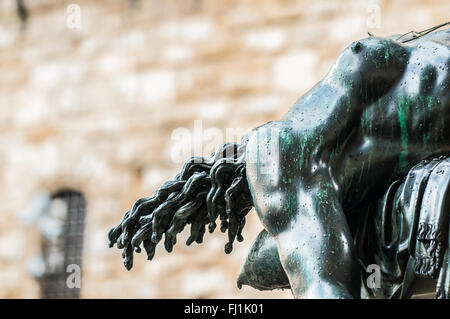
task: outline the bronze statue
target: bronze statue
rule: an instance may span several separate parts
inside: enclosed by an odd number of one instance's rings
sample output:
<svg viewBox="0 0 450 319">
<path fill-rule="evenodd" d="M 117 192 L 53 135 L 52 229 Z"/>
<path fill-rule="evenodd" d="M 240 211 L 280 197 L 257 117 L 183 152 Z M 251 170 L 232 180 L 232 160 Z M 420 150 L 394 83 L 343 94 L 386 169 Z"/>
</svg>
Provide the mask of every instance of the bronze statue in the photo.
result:
<svg viewBox="0 0 450 319">
<path fill-rule="evenodd" d="M 137 200 L 120 224 L 109 232 L 110 245 L 122 249 L 126 269 L 132 268 L 133 251 L 140 252 L 142 243 L 150 261 L 163 234 L 165 248 L 170 253 L 178 235 L 187 224 L 191 224 L 191 235 L 187 241 L 201 243 L 207 224 L 210 232 L 215 230 L 217 217 L 221 220 L 220 230 L 228 233 L 229 242 L 225 246 L 225 253 L 231 252 L 234 239 L 241 241 L 246 214 L 254 207 L 265 228 L 255 241 L 238 279 L 238 285 L 247 284 L 259 289 L 290 288 L 295 298 L 409 298 L 420 287 L 431 282 L 438 298 L 450 298 L 449 248 L 450 167 L 450 120 L 450 29 L 435 31 L 442 25 L 424 32 L 384 38 L 371 36 L 353 43 L 342 52 L 326 76 L 298 101 L 281 120 L 267 123 L 247 134 L 240 143 L 225 143 L 208 158 L 194 157 L 188 160 L 173 181 L 168 181 L 151 197 Z M 377 264 L 381 271 L 381 287 L 368 287 L 365 280 L 368 264 Z"/>
</svg>

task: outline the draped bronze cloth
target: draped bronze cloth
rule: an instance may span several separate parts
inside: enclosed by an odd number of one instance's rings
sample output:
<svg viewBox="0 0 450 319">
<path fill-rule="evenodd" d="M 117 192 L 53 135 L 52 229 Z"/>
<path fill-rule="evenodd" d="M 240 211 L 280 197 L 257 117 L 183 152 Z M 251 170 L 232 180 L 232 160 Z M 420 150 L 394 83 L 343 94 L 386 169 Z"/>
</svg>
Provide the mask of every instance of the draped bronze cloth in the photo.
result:
<svg viewBox="0 0 450 319">
<path fill-rule="evenodd" d="M 382 286 L 381 290 L 368 288 L 364 279 L 362 282 L 370 297 L 409 298 L 413 292 L 414 284 L 418 278 L 427 278 L 436 280 L 436 298 L 449 298 L 450 285 L 449 264 L 449 234 L 450 192 L 450 158 L 441 157 L 430 161 L 423 161 L 412 168 L 404 179 L 392 183 L 385 194 L 378 201 L 370 203 L 365 207 L 367 211 L 360 220 L 356 220 L 354 224 L 354 238 L 361 264 L 364 268 L 370 264 L 380 265 Z"/>
<path fill-rule="evenodd" d="M 436 298 L 450 299 L 450 248 L 449 241 L 450 187 L 450 158 L 441 157 L 436 159 L 422 161 L 411 169 L 405 178 L 393 182 L 384 194 L 374 201 L 361 205 L 348 214 L 348 220 L 353 236 L 361 266 L 362 298 L 410 298 L 414 293 L 414 286 L 418 279 L 425 278 L 435 281 Z M 289 282 L 280 262 L 276 242 L 264 229 L 256 239 L 241 270 L 238 280 L 238 286 L 248 285 L 260 290 L 265 290 L 289 288 Z M 367 266 L 373 264 L 379 265 L 381 273 L 381 287 L 372 289 L 367 286 Z"/>
</svg>

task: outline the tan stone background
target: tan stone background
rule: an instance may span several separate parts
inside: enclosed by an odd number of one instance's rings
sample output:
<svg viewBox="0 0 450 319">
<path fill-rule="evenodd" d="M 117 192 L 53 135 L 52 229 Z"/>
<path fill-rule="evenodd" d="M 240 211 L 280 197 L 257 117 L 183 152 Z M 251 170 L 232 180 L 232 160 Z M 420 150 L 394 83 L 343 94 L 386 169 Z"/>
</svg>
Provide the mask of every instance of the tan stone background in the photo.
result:
<svg viewBox="0 0 450 319">
<path fill-rule="evenodd" d="M 253 239 L 262 228 L 254 213 L 248 218 L 243 243 L 237 243 L 231 256 L 222 251 L 227 237 L 219 233 L 206 236 L 204 244 L 187 247 L 179 244 L 170 255 L 160 247 L 154 260 L 148 263 L 141 254 L 136 257 L 134 268 L 129 273 L 123 268 L 119 250 L 107 248 L 107 231 L 119 222 L 123 214 L 137 198 L 149 195 L 164 181 L 174 176 L 182 165 L 171 158 L 177 141 L 170 137 L 175 128 L 193 129 L 195 120 L 201 120 L 202 129 L 216 128 L 225 134 L 226 128 L 239 129 L 251 128 L 281 116 L 307 89 L 324 76 L 341 50 L 352 41 L 366 36 L 368 31 L 378 36 L 424 29 L 449 20 L 450 2 L 446 0 L 379 1 L 227 0 L 117 0 L 95 1 L 30 0 L 25 2 L 29 10 L 27 26 L 22 26 L 16 13 L 16 0 L 1 0 L 0 9 L 0 298 L 38 298 L 39 286 L 28 272 L 27 259 L 39 253 L 40 238 L 36 228 L 24 226 L 22 213 L 40 190 L 54 192 L 64 187 L 76 188 L 84 194 L 88 203 L 84 244 L 82 298 L 226 298 L 269 298 L 290 297 L 290 291 L 259 292 L 250 288 L 237 289 L 235 279 Z M 69 4 L 77 4 L 81 11 L 81 27 L 75 30 L 67 26 Z"/>
</svg>

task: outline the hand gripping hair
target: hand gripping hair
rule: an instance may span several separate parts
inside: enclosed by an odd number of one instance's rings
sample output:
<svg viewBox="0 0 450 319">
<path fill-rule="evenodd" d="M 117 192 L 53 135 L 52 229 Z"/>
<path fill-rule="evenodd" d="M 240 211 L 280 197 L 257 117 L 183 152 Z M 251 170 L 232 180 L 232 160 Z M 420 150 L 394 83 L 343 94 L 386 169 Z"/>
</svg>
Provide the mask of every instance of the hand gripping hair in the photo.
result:
<svg viewBox="0 0 450 319">
<path fill-rule="evenodd" d="M 224 246 L 227 254 L 231 252 L 234 240 L 243 241 L 242 232 L 245 222 L 245 217 L 253 205 L 246 177 L 245 160 L 245 147 L 248 139 L 244 137 L 240 143 L 226 143 L 222 145 L 208 157 L 193 157 L 184 163 L 181 171 L 173 180 L 165 182 L 151 197 L 143 198 L 136 201 L 130 211 L 126 212 L 120 224 L 109 231 L 109 246 L 113 247 L 115 243 L 119 249 L 123 249 L 122 256 L 126 269 L 130 270 L 133 265 L 133 252 L 141 252 L 141 243 L 147 253 L 148 261 L 154 257 L 156 245 L 161 241 L 163 233 L 165 238 L 164 244 L 166 251 L 171 252 L 176 242 L 177 234 L 183 231 L 186 225 L 190 224 L 190 236 L 187 240 L 186 246 L 194 242 L 202 243 L 207 224 L 210 234 L 216 229 L 216 220 L 220 217 L 220 228 L 222 232 L 228 231 L 228 243 Z"/>
</svg>

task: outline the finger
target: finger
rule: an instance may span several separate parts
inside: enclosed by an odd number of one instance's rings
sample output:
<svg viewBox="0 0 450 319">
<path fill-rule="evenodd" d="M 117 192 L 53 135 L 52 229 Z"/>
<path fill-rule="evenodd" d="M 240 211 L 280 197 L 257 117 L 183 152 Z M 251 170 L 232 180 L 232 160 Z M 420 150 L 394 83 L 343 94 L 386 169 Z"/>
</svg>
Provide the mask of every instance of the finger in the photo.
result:
<svg viewBox="0 0 450 319">
<path fill-rule="evenodd" d="M 228 221 L 226 220 L 222 220 L 221 222 L 220 231 L 223 233 L 225 233 L 228 228 Z"/>
<path fill-rule="evenodd" d="M 152 259 L 154 256 L 155 252 L 156 244 L 154 244 L 150 239 L 146 239 L 143 241 L 143 245 L 145 250 L 147 254 L 147 260 L 152 260 Z"/>
<path fill-rule="evenodd" d="M 133 264 L 133 253 L 134 251 L 132 246 L 130 245 L 128 245 L 123 251 L 122 256 L 124 260 L 123 261 L 124 265 L 127 270 L 129 270 L 132 268 Z"/>
<path fill-rule="evenodd" d="M 203 238 L 205 233 L 205 224 L 203 224 L 199 229 L 199 230 L 196 240 L 197 243 L 200 244 L 203 242 Z"/>
<path fill-rule="evenodd" d="M 165 233 L 165 239 L 164 246 L 167 252 L 172 252 L 173 248 L 173 236 L 169 235 L 170 234 Z"/>
<path fill-rule="evenodd" d="M 117 242 L 117 240 L 122 233 L 122 222 L 129 216 L 130 212 L 131 211 L 127 211 L 122 219 L 121 223 L 117 226 L 111 229 L 108 234 L 109 242 L 109 247 L 113 247 L 115 242 Z"/>
<path fill-rule="evenodd" d="M 238 240 L 236 241 L 242 242 L 244 239 L 242 235 L 242 232 L 245 225 L 246 221 L 245 217 L 243 217 L 240 223 L 236 239 Z"/>
<path fill-rule="evenodd" d="M 122 224 L 123 233 L 126 233 L 122 240 L 124 246 L 129 244 L 137 229 L 142 217 L 144 216 L 143 223 L 146 223 L 153 218 L 152 214 L 155 208 L 168 198 L 172 193 L 177 193 L 184 185 L 187 181 L 168 181 L 163 184 L 154 194 L 152 197 L 142 198 L 136 201 L 133 206 L 127 217 L 124 217 Z"/>
<path fill-rule="evenodd" d="M 154 212 L 154 221 L 153 225 L 155 237 L 156 240 L 161 234 L 165 232 L 167 227 L 170 223 L 174 214 L 188 199 L 192 198 L 199 189 L 204 188 L 208 186 L 210 182 L 209 177 L 206 173 L 195 173 L 186 183 L 181 191 L 176 196 L 160 205 Z"/>
<path fill-rule="evenodd" d="M 198 239 L 202 227 L 203 227 L 203 231 L 204 233 L 204 228 L 207 223 L 208 223 L 207 210 L 206 204 L 203 204 L 198 210 L 196 215 L 191 224 L 190 235 L 190 236 L 186 242 L 188 246 Z"/>
<path fill-rule="evenodd" d="M 174 236 L 182 231 L 189 220 L 193 219 L 195 215 L 201 214 L 200 209 L 204 202 L 204 198 L 207 196 L 205 191 L 197 194 L 194 200 L 187 203 L 177 210 L 172 219 L 170 228 L 167 232 Z"/>
<path fill-rule="evenodd" d="M 116 227 L 111 229 L 108 234 L 108 238 L 109 240 L 108 244 L 109 248 L 113 247 L 121 233 L 121 229 L 120 225 Z"/>
<path fill-rule="evenodd" d="M 133 206 L 129 217 L 123 221 L 122 226 L 124 235 L 123 240 L 123 245 L 128 245 L 133 237 L 137 227 L 139 219 L 138 219 L 140 215 L 144 214 L 144 211 L 147 211 L 147 208 L 153 210 L 151 207 L 154 202 L 151 201 L 151 198 L 141 198 L 136 201 Z"/>
<path fill-rule="evenodd" d="M 142 242 L 144 239 L 149 238 L 152 232 L 152 224 L 150 223 L 148 224 L 142 225 L 137 232 L 136 232 L 131 241 L 131 245 L 134 247 L 138 247 Z"/>
<path fill-rule="evenodd" d="M 124 247 L 123 242 L 122 244 L 123 232 L 118 238 L 116 242 L 117 248 L 119 249 L 123 249 Z"/>
<path fill-rule="evenodd" d="M 231 253 L 233 247 L 233 243 L 236 236 L 239 225 L 239 224 L 236 217 L 234 216 L 230 216 L 229 220 L 228 235 L 229 240 L 227 244 L 225 246 L 225 253 L 229 254 L 230 253 Z"/>
</svg>

